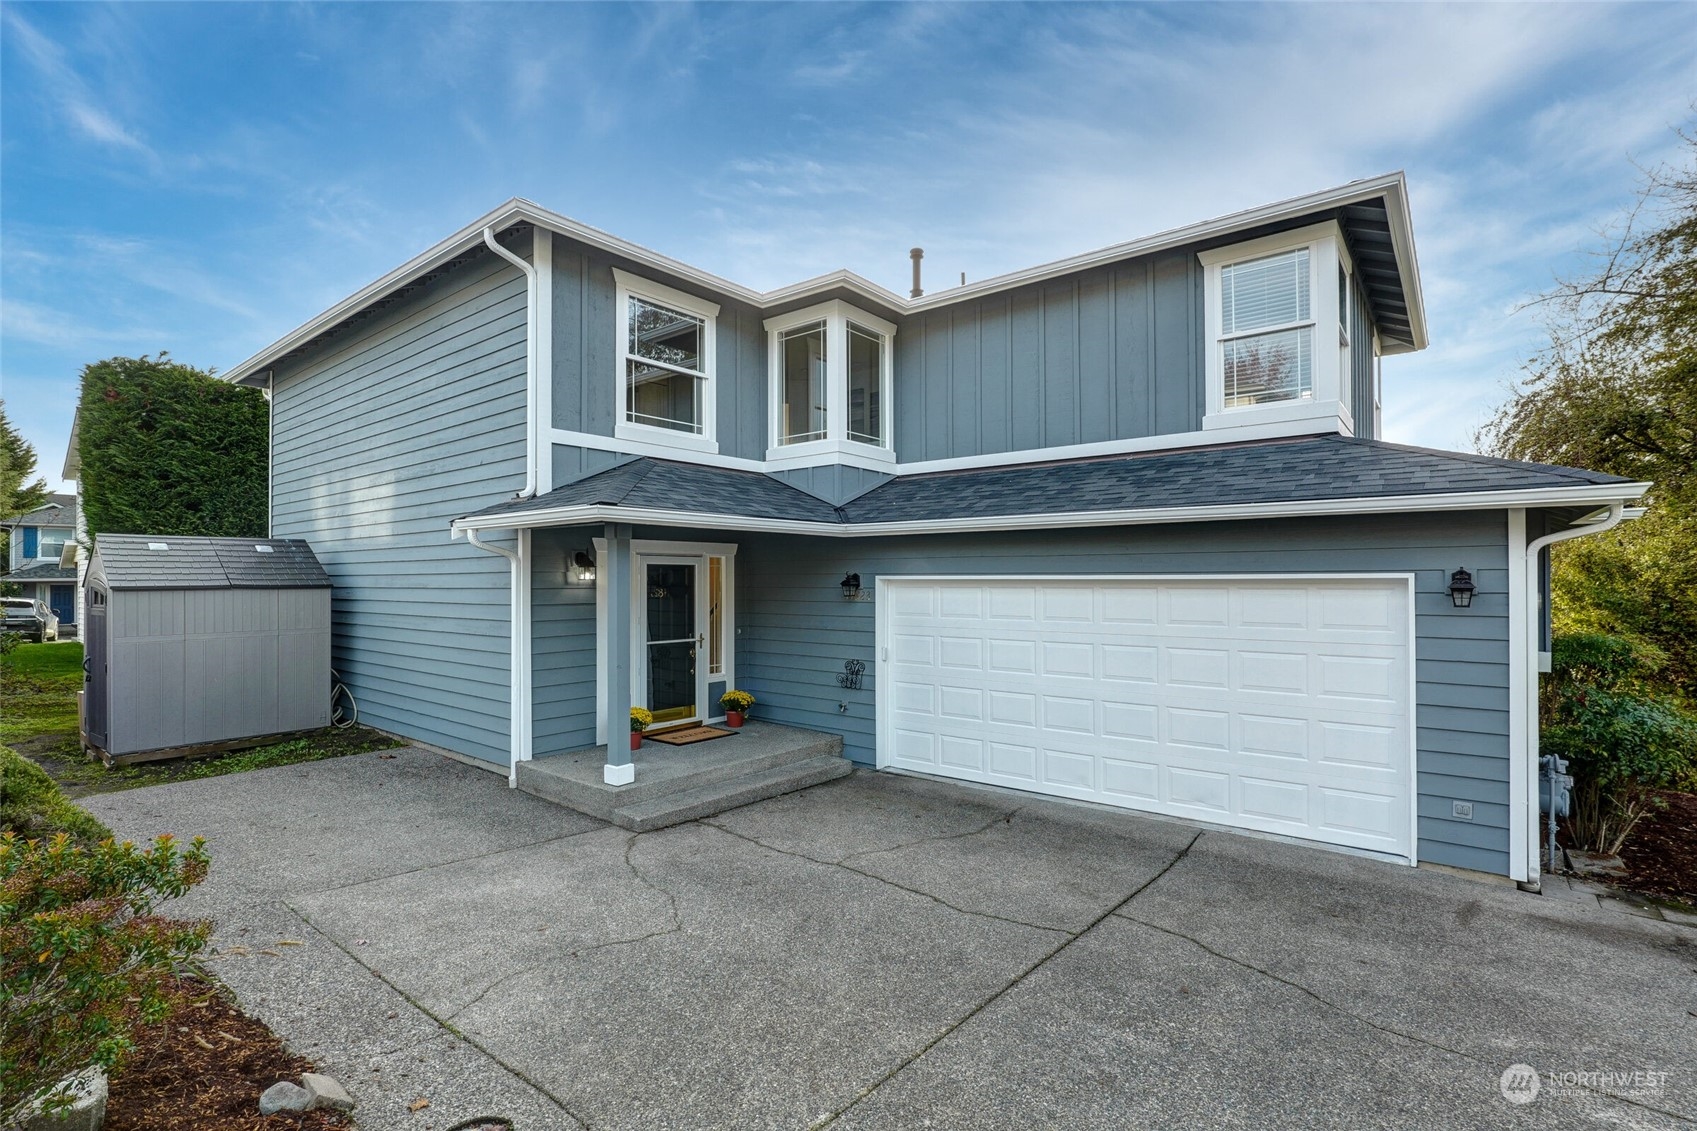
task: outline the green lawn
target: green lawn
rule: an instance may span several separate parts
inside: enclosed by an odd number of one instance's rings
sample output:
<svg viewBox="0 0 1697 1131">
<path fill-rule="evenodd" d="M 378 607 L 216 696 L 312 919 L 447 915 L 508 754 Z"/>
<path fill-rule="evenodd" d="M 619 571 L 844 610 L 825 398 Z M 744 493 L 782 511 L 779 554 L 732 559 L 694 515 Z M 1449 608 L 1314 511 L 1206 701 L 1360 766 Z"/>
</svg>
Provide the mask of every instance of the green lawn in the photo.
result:
<svg viewBox="0 0 1697 1131">
<path fill-rule="evenodd" d="M 0 659 L 0 745 L 8 745 L 49 773 L 71 797 L 388 749 L 400 744 L 369 728 L 326 729 L 287 741 L 211 757 L 145 763 L 108 769 L 83 753 L 79 739 L 76 695 L 82 686 L 82 644 L 75 642 L 24 644 Z"/>
</svg>

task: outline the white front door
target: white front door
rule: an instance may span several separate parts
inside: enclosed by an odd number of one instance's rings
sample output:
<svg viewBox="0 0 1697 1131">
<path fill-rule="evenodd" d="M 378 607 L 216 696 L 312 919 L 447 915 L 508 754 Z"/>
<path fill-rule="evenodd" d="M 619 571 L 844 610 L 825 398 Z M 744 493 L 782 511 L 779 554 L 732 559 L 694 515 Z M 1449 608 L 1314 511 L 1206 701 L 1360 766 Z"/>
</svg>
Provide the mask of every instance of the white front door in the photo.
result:
<svg viewBox="0 0 1697 1131">
<path fill-rule="evenodd" d="M 1170 579 L 879 579 L 878 764 L 1275 833 L 1414 859 L 1413 672 L 1410 581 L 1405 577 Z"/>
<path fill-rule="evenodd" d="M 706 557 L 638 554 L 636 558 L 636 583 L 633 587 L 635 634 L 633 654 L 633 702 L 653 712 L 655 725 L 686 723 L 707 718 L 707 666 L 704 660 L 708 614 L 705 585 L 708 574 Z"/>
</svg>

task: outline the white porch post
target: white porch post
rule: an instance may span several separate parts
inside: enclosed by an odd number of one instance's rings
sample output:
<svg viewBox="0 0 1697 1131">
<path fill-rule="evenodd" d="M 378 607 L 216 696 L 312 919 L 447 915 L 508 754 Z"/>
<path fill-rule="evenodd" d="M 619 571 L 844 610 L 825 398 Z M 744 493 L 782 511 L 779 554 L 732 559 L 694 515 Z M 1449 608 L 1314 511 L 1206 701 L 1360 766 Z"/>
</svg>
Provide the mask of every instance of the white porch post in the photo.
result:
<svg viewBox="0 0 1697 1131">
<path fill-rule="evenodd" d="M 631 694 L 632 651 L 630 622 L 632 605 L 633 565 L 630 525 L 609 523 L 605 527 L 605 546 L 599 566 L 606 576 L 607 617 L 605 622 L 606 696 L 604 727 L 607 750 L 604 781 L 611 786 L 634 782 L 635 770 L 628 741 Z"/>
</svg>

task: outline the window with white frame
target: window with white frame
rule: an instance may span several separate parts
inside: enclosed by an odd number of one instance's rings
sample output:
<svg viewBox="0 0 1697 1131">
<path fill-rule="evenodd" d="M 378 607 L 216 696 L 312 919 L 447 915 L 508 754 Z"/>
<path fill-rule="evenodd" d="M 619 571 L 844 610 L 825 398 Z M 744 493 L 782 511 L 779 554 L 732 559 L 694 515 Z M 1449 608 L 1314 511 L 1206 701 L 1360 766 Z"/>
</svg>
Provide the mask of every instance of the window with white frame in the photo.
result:
<svg viewBox="0 0 1697 1131">
<path fill-rule="evenodd" d="M 1208 342 L 1205 429 L 1278 426 L 1309 430 L 1332 421 L 1342 432 L 1354 431 L 1347 403 L 1353 311 L 1349 293 L 1351 265 L 1336 222 L 1327 222 L 1202 253 Z M 1337 342 L 1322 327 L 1328 312 L 1337 310 Z"/>
<path fill-rule="evenodd" d="M 1311 249 L 1302 248 L 1220 267 L 1221 307 L 1221 346 L 1225 407 L 1232 408 L 1313 397 L 1314 326 L 1310 280 Z"/>
<path fill-rule="evenodd" d="M 620 371 L 618 433 L 698 447 L 714 440 L 714 343 L 718 305 L 615 269 Z"/>
<path fill-rule="evenodd" d="M 812 455 L 828 452 L 876 451 L 881 457 L 891 449 L 890 413 L 894 325 L 840 301 L 832 301 L 765 321 L 771 344 L 772 429 L 770 459 Z"/>
</svg>

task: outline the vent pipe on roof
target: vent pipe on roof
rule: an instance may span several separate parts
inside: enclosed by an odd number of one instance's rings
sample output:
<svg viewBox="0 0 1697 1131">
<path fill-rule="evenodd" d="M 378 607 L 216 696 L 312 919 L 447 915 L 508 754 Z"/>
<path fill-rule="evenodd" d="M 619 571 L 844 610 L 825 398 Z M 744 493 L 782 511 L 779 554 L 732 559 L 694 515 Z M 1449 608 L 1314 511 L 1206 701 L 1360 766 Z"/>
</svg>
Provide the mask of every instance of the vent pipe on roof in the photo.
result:
<svg viewBox="0 0 1697 1131">
<path fill-rule="evenodd" d="M 921 263 L 924 253 L 923 248 L 915 247 L 910 250 L 910 256 L 912 263 L 912 287 L 909 297 L 917 299 L 923 295 L 921 284 Z"/>
</svg>

